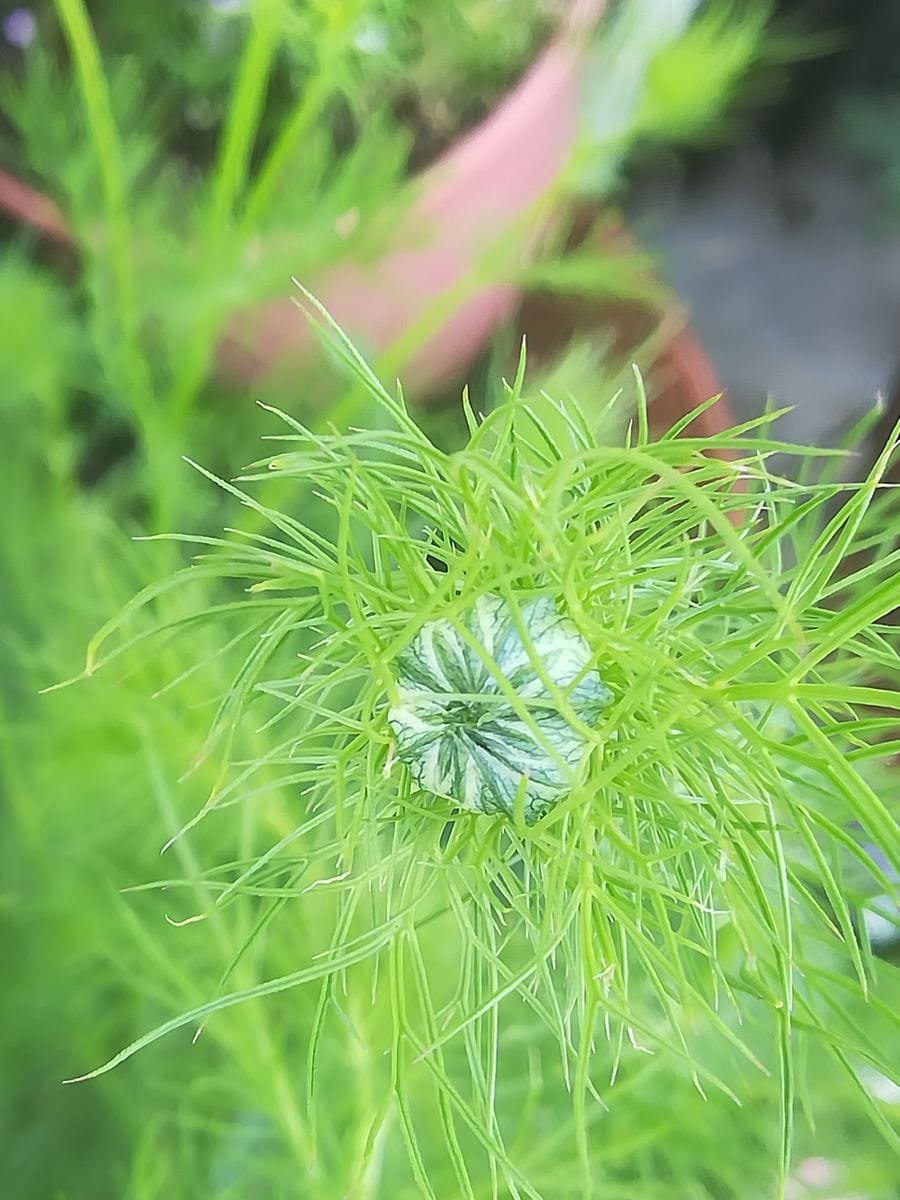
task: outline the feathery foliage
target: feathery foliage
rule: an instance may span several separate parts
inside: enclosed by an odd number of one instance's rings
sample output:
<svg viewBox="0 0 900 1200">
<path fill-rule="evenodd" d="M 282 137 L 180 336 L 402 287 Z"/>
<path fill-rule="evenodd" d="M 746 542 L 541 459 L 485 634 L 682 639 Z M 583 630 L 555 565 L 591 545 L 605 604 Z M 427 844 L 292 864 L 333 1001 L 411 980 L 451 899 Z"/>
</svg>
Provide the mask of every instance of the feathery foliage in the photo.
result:
<svg viewBox="0 0 900 1200">
<path fill-rule="evenodd" d="M 527 391 L 523 361 L 504 403 L 480 420 L 464 400 L 470 439 L 456 454 L 437 449 L 313 300 L 307 306 L 337 356 L 384 414 L 383 428 L 316 434 L 283 413 L 282 449 L 221 486 L 250 511 L 242 527 L 203 544 L 195 565 L 140 595 L 91 644 L 89 674 L 211 624 L 223 655 L 237 660 L 200 755 L 216 764 L 216 783 L 195 822 L 275 793 L 289 797 L 290 829 L 261 853 L 211 873 L 215 909 L 252 896 L 259 914 L 247 946 L 289 923 L 297 940 L 297 970 L 212 997 L 139 1039 L 99 1069 L 104 1072 L 169 1032 L 215 1021 L 224 1009 L 288 989 L 300 989 L 307 1063 L 306 1139 L 314 1171 L 372 1196 L 403 1178 L 394 1143 L 403 1143 L 416 1194 L 502 1194 L 589 1197 L 612 1161 L 602 1129 L 643 1073 L 664 1068 L 699 1091 L 742 1100 L 756 1075 L 777 1080 L 780 1138 L 766 1166 L 783 1181 L 791 1161 L 795 1111 L 816 1101 L 802 1085 L 805 1059 L 824 1057 L 858 1085 L 874 1124 L 896 1147 L 896 1131 L 862 1081 L 866 1070 L 890 1074 L 888 1041 L 897 1021 L 858 916 L 868 894 L 893 891 L 900 854 L 893 808 L 873 774 L 895 723 L 896 694 L 872 683 L 873 668 L 897 666 L 882 620 L 900 600 L 895 550 L 873 563 L 847 568 L 854 540 L 895 446 L 829 519 L 828 504 L 846 488 L 820 470 L 817 483 L 793 483 L 770 469 L 772 455 L 814 454 L 771 438 L 769 417 L 708 441 L 690 436 L 686 421 L 652 443 L 643 401 L 623 446 L 599 444 L 586 411 Z M 590 748 L 564 799 L 528 823 L 520 800 L 509 814 L 483 816 L 424 790 L 395 754 L 388 710 L 397 698 L 397 663 L 428 621 L 448 621 L 478 657 L 519 719 L 541 737 L 532 711 L 473 634 L 465 616 L 482 596 L 502 597 L 557 710 Z M 522 612 L 538 597 L 550 599 L 580 633 L 613 700 L 588 724 L 539 658 Z M 362 1060 L 370 1106 L 364 1127 L 332 1104 L 340 1077 L 349 1096 Z M 296 499 L 284 512 L 255 497 L 273 478 L 290 481 Z M 214 604 L 170 607 L 201 578 L 219 589 Z M 554 1184 L 543 1181 L 548 1106 L 554 1114 Z M 148 604 L 164 615 L 152 630 L 139 622 Z M 434 1182 L 449 1164 L 455 1185 Z"/>
</svg>

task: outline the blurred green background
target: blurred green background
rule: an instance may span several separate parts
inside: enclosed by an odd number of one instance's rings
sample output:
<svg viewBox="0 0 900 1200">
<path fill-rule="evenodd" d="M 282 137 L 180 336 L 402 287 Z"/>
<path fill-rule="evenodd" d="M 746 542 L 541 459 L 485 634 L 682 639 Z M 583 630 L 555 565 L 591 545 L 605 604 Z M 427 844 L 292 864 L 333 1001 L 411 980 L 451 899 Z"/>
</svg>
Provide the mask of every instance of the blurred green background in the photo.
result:
<svg viewBox="0 0 900 1200">
<path fill-rule="evenodd" d="M 186 454 L 227 477 L 252 458 L 273 421 L 254 401 L 270 402 L 311 423 L 370 419 L 319 356 L 246 385 L 216 365 L 220 340 L 234 314 L 291 294 L 290 275 L 311 281 L 338 264 L 376 262 L 412 203 L 417 173 L 495 106 L 557 29 L 565 5 L 544 0 L 192 0 L 97 0 L 3 6 L 0 46 L 0 163 L 4 179 L 0 276 L 0 1073 L 0 1195 L 15 1200 L 305 1196 L 291 1115 L 311 1000 L 291 994 L 222 1013 L 195 1045 L 171 1038 L 91 1084 L 61 1086 L 164 1018 L 211 997 L 254 924 L 253 905 L 234 904 L 203 923 L 173 926 L 209 906 L 208 870 L 244 858 L 291 828 L 291 796 L 277 793 L 207 821 L 160 857 L 160 849 L 203 804 L 215 782 L 214 763 L 187 774 L 229 676 L 212 633 L 179 640 L 148 660 L 137 651 L 77 687 L 41 692 L 81 670 L 89 637 L 142 587 L 187 562 L 180 545 L 132 540 L 156 531 L 218 532 L 234 508 L 181 460 Z M 693 169 L 709 147 L 726 145 L 790 89 L 799 63 L 827 57 L 848 33 L 841 11 L 822 24 L 768 5 L 623 3 L 593 34 L 579 145 L 564 190 L 578 204 L 624 199 L 640 165 L 676 154 Z M 615 1117 L 608 1179 L 596 1195 L 766 1200 L 774 1100 L 762 1083 L 743 1110 L 682 1090 L 657 1065 L 635 1076 Z M 819 1126 L 802 1130 L 795 1195 L 882 1199 L 899 1195 L 896 1171 L 847 1086 L 815 1062 L 809 1071 L 824 1101 Z M 643 259 L 605 256 L 602 244 L 566 259 L 557 247 L 538 281 L 613 305 L 649 288 Z M 603 328 L 544 365 L 553 387 L 584 389 L 604 401 L 623 368 Z M 897 170 L 868 99 L 852 110 L 891 193 Z M 501 331 L 469 373 L 483 406 L 517 331 Z M 236 972 L 286 974 L 298 960 L 288 927 L 268 939 L 264 962 L 243 962 Z M 433 396 L 420 417 L 448 445 L 461 435 L 457 417 Z M 610 67 L 610 45 L 629 48 L 634 94 L 625 105 Z M 876 1080 L 888 1119 L 896 1120 L 897 1094 Z M 126 890 L 161 877 L 174 880 L 169 890 Z M 668 1116 L 680 1107 L 677 1138 Z"/>
</svg>

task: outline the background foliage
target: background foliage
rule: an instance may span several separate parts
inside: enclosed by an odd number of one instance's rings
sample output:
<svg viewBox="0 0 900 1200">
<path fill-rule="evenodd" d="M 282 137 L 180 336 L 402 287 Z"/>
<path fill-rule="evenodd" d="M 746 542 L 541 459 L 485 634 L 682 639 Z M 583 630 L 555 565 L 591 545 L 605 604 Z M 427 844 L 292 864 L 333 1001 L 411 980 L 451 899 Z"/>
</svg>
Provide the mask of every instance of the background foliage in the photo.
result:
<svg viewBox="0 0 900 1200">
<path fill-rule="evenodd" d="M 0 772 L 2 792 L 0 923 L 8 968 L 0 997 L 0 1140 L 6 1149 L 5 1194 L 21 1199 L 294 1196 L 309 1159 L 302 1068 L 318 997 L 306 989 L 220 1012 L 193 1045 L 188 1036 L 162 1041 L 90 1085 L 59 1086 L 167 1018 L 235 989 L 296 970 L 307 954 L 299 928 L 282 919 L 245 950 L 259 918 L 260 897 L 250 892 L 216 908 L 224 864 L 250 861 L 296 828 L 295 793 L 283 787 L 222 810 L 158 853 L 218 787 L 221 758 L 194 763 L 231 678 L 219 630 L 204 629 L 75 687 L 39 696 L 37 691 L 79 671 L 89 637 L 138 590 L 188 561 L 179 543 L 134 543 L 131 535 L 178 528 L 211 535 L 234 520 L 232 504 L 179 460 L 188 451 L 225 477 L 252 456 L 273 418 L 215 378 L 211 363 L 224 322 L 237 307 L 287 291 L 285 263 L 303 279 L 345 257 L 371 257 L 403 210 L 406 174 L 479 114 L 522 68 L 552 19 L 539 5 L 382 2 L 221 4 L 97 4 L 63 0 L 37 7 L 38 34 L 28 49 L 3 48 L 2 163 L 58 201 L 76 237 L 77 262 L 13 228 L 0 268 L 0 572 Z M 781 1132 L 771 1118 L 778 1087 L 761 1078 L 746 1086 L 740 1111 L 720 1095 L 706 1101 L 659 1056 L 636 1062 L 619 1082 L 601 1138 L 602 1195 L 765 1196 Z M 891 1173 L 860 1094 L 841 1074 L 813 1056 L 807 1071 L 821 1102 L 818 1132 L 799 1124 L 797 1157 L 827 1146 L 844 1163 L 834 1181 L 875 1199 L 891 1196 Z M 512 1024 L 509 1054 L 528 1066 L 510 1084 L 509 1107 L 549 1132 L 518 1145 L 528 1169 L 549 1196 L 579 1195 L 578 1168 L 561 1160 L 563 1096 L 548 1100 L 539 1087 L 542 1051 Z M 331 1160 L 357 1166 L 367 1154 L 365 1118 L 386 1068 L 337 1035 L 325 1045 L 354 1083 L 325 1093 L 335 1120 L 320 1130 Z M 274 380 L 254 394 L 316 425 L 338 392 L 319 368 L 306 377 Z M 266 494 L 324 531 L 328 517 L 308 493 L 275 481 Z M 183 594 L 162 597 L 170 619 L 203 607 L 211 596 L 199 571 Z M 393 1143 L 384 1149 L 393 1196 L 420 1195 Z M 627 120 L 612 146 L 591 129 L 594 163 L 613 162 L 636 132 Z M 424 1099 L 421 1122 L 436 1154 L 444 1143 L 439 1114 Z M 242 726 L 233 754 L 260 755 L 267 740 Z M 594 420 L 607 400 L 592 364 L 572 377 L 591 381 Z M 460 444 L 462 422 L 433 422 L 448 448 Z M 447 1160 L 434 1191 L 452 1195 L 455 1177 Z M 641 110 L 641 137 L 659 103 L 651 89 Z M 371 397 L 356 390 L 356 418 L 372 417 Z M 351 208 L 360 218 L 348 235 L 335 226 Z M 164 874 L 169 889 L 127 890 Z M 672 88 L 671 59 L 650 84 Z M 339 1022 L 383 1019 L 334 1008 Z M 686 56 L 708 51 L 708 37 L 688 44 Z M 317 1194 L 334 1197 L 333 1182 L 320 1175 Z M 699 106 L 683 100 L 693 130 Z M 280 863 L 268 886 L 283 888 Z"/>
</svg>

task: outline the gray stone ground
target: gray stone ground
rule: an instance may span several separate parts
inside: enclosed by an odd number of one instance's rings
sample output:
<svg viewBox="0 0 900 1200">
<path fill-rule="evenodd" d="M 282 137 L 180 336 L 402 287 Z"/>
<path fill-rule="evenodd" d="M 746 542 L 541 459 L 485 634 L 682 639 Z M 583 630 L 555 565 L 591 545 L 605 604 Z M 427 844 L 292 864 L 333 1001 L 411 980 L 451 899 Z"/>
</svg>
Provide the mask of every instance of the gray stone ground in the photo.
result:
<svg viewBox="0 0 900 1200">
<path fill-rule="evenodd" d="M 761 412 L 768 393 L 777 405 L 794 404 L 796 409 L 781 425 L 781 437 L 824 445 L 832 443 L 846 425 L 891 386 L 900 367 L 900 220 L 890 224 L 871 181 L 849 160 L 822 149 L 811 149 L 777 170 L 763 148 L 748 143 L 726 160 L 712 182 L 687 194 L 680 185 L 657 178 L 636 193 L 630 212 L 632 226 L 659 258 L 659 271 L 690 306 L 694 326 L 716 365 L 738 417 Z"/>
</svg>

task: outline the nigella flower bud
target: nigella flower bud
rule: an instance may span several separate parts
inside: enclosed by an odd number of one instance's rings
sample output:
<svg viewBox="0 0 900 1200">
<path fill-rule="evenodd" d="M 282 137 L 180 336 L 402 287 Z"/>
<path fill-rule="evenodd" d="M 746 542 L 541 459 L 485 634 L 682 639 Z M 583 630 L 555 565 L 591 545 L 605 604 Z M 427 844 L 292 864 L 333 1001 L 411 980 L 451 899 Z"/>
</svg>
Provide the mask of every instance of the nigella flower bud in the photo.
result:
<svg viewBox="0 0 900 1200">
<path fill-rule="evenodd" d="M 518 609 L 524 638 L 508 603 L 497 595 L 482 595 L 457 624 L 443 618 L 425 624 L 397 659 L 397 700 L 387 716 L 396 740 L 396 753 L 420 787 L 475 812 L 512 814 L 520 801 L 527 821 L 535 820 L 569 792 L 586 747 L 586 738 L 570 718 L 592 726 L 612 697 L 592 663 L 593 656 L 588 643 L 547 597 L 528 602 Z"/>
</svg>

